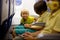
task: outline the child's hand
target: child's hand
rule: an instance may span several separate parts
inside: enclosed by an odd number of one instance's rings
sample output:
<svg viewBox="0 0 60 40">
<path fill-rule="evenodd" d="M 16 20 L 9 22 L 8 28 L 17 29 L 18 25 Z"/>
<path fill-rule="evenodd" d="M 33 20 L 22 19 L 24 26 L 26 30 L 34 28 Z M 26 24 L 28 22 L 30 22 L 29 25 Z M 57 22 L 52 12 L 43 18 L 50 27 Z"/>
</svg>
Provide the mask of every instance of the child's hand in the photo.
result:
<svg viewBox="0 0 60 40">
<path fill-rule="evenodd" d="M 26 28 L 30 28 L 31 26 L 31 24 L 24 24 L 24 25 Z"/>
</svg>

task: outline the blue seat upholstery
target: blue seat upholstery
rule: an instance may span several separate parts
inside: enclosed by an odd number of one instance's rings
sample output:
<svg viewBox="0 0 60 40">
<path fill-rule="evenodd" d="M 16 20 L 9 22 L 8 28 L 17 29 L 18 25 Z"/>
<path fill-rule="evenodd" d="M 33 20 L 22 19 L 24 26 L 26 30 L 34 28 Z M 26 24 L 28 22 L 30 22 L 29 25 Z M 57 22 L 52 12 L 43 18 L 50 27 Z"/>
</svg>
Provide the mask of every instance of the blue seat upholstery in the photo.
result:
<svg viewBox="0 0 60 40">
<path fill-rule="evenodd" d="M 3 21 L 3 22 L 0 28 L 0 37 L 1 39 L 5 37 L 11 25 L 13 16 L 15 15 L 13 13 L 10 17 Z"/>
<path fill-rule="evenodd" d="M 5 22 L 4 20 L 0 28 L 0 38 L 3 38 L 4 34 L 5 35 L 7 27 L 6 29 L 7 25 L 8 27 L 7 20 L 6 18 Z"/>
</svg>

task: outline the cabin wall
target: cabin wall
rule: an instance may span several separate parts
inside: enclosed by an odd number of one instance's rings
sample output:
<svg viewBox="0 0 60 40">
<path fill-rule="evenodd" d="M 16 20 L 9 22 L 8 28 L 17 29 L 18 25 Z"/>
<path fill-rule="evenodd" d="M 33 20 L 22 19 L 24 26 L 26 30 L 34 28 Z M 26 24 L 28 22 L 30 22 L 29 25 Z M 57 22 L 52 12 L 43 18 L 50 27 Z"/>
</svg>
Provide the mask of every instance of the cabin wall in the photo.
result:
<svg viewBox="0 0 60 40">
<path fill-rule="evenodd" d="M 1 23 L 7 18 L 8 18 L 8 4 L 9 6 L 8 1 L 4 0 L 3 0 L 2 5 L 2 13 L 1 18 L 2 16 Z"/>
</svg>

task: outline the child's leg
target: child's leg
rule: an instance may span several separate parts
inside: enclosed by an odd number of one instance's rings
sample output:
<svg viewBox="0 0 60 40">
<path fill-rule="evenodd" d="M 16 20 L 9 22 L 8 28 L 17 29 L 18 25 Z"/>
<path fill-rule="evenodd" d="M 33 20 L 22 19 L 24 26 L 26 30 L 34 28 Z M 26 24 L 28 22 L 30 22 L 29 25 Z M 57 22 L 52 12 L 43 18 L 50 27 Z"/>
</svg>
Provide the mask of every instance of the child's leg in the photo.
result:
<svg viewBox="0 0 60 40">
<path fill-rule="evenodd" d="M 26 29 L 15 29 L 15 32 L 18 36 L 18 34 L 22 34 L 26 32 Z"/>
<path fill-rule="evenodd" d="M 18 34 L 22 34 L 26 32 L 36 32 L 36 30 L 28 29 L 15 29 L 15 33 Z"/>
<path fill-rule="evenodd" d="M 14 29 L 25 29 L 23 25 L 19 25 L 13 28 L 13 33 L 12 31 L 13 39 L 16 35 L 16 30 Z M 17 30 L 17 32 L 18 32 L 18 31 Z"/>
<path fill-rule="evenodd" d="M 19 26 L 15 26 L 14 29 L 25 29 L 24 25 L 17 25 Z"/>
<path fill-rule="evenodd" d="M 28 29 L 15 29 L 14 32 L 15 36 L 16 34 L 19 35 L 20 33 L 20 35 L 26 32 L 36 32 L 36 30 Z M 21 39 L 23 39 L 22 37 Z M 18 39 L 18 38 L 17 37 L 17 39 Z M 20 38 L 19 37 L 19 39 L 20 39 Z"/>
</svg>

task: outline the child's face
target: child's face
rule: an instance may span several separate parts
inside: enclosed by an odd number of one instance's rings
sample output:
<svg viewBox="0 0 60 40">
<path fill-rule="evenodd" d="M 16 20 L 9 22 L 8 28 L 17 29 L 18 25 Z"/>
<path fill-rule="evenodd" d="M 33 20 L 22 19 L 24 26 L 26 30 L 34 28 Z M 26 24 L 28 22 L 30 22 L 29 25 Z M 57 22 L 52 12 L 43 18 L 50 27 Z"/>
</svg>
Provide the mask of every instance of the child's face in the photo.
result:
<svg viewBox="0 0 60 40">
<path fill-rule="evenodd" d="M 27 12 L 22 12 L 22 15 L 21 15 L 23 19 L 27 19 L 29 15 L 29 13 Z"/>
</svg>

